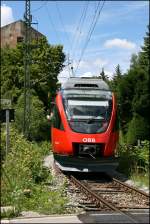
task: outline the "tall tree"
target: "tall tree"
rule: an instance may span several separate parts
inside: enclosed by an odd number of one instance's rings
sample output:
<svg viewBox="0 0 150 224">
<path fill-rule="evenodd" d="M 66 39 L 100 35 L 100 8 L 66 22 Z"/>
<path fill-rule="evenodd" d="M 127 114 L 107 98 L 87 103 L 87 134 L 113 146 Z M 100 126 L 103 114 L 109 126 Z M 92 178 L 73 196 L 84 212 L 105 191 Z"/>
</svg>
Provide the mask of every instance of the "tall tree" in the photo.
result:
<svg viewBox="0 0 150 224">
<path fill-rule="evenodd" d="M 63 67 L 63 63 L 65 59 L 65 56 L 63 52 L 63 47 L 60 45 L 52 46 L 47 42 L 46 38 L 41 38 L 38 42 L 34 41 L 31 45 L 32 50 L 31 55 L 31 88 L 35 90 L 36 95 L 38 95 L 39 99 L 43 102 L 45 107 L 48 107 L 48 93 L 49 91 L 50 101 L 56 92 L 58 80 L 57 76 Z M 14 104 L 16 103 L 18 98 L 21 94 L 23 92 L 24 82 L 24 44 L 18 44 L 16 48 L 11 49 L 7 48 L 2 49 L 1 57 L 2 59 L 1 67 L 2 77 L 2 97 L 7 98 L 11 98 Z"/>
<path fill-rule="evenodd" d="M 150 119 L 149 112 L 150 106 L 149 83 L 149 56 L 150 52 L 149 39 L 149 30 L 144 39 L 144 44 L 141 49 L 138 55 L 133 55 L 131 59 L 130 67 L 126 74 L 124 74 L 120 80 L 117 85 L 117 93 L 120 104 L 121 105 L 120 110 L 121 120 L 122 124 L 122 128 L 127 135 L 127 142 L 132 144 L 136 144 L 137 138 L 142 139 L 149 139 L 150 123 Z M 134 131 L 133 129 L 134 126 Z"/>
<path fill-rule="evenodd" d="M 113 78 L 110 82 L 110 86 L 113 92 L 114 91 L 118 96 L 118 86 L 120 81 L 122 77 L 121 68 L 120 70 L 120 65 L 118 64 L 115 69 L 115 73 L 113 74 Z"/>
<path fill-rule="evenodd" d="M 139 61 L 140 65 L 146 69 L 147 71 L 149 68 L 149 63 L 150 47 L 150 25 L 147 26 L 148 30 L 146 33 L 146 36 L 144 38 L 144 45 L 140 48 L 142 48 L 142 50 L 139 54 Z"/>
<path fill-rule="evenodd" d="M 40 140 L 46 138 L 49 129 L 46 118 L 46 112 L 51 106 L 50 102 L 54 96 L 58 87 L 58 73 L 62 70 L 65 57 L 63 52 L 63 48 L 61 45 L 53 46 L 47 43 L 46 37 L 37 41 L 39 42 L 34 41 L 31 45 L 31 73 L 30 77 L 31 83 L 31 103 L 30 107 L 31 111 L 31 121 L 30 125 L 31 131 L 31 140 Z M 13 105 L 15 109 L 15 116 L 16 114 L 15 124 L 20 132 L 23 130 L 23 122 L 22 122 L 24 102 L 23 103 L 24 83 L 24 51 L 25 47 L 23 43 L 17 45 L 17 47 L 12 49 L 8 48 L 1 49 L 1 65 L 2 83 L 1 87 L 2 98 L 8 98 L 12 100 Z"/>
<path fill-rule="evenodd" d="M 121 72 L 120 65 L 118 64 L 115 69 L 115 72 L 113 78 L 113 86 L 115 91 L 117 91 L 117 86 L 121 78 Z"/>
<path fill-rule="evenodd" d="M 99 78 L 100 78 L 104 81 L 109 85 L 109 78 L 108 77 L 105 73 L 105 72 L 103 67 L 102 70 L 99 76 Z"/>
<path fill-rule="evenodd" d="M 117 77 L 119 80 L 121 77 L 121 71 L 119 63 L 116 67 L 115 72 L 116 70 L 115 77 Z"/>
<path fill-rule="evenodd" d="M 150 48 L 149 27 L 148 25 L 148 32 L 146 32 L 146 37 L 144 37 L 144 44 L 142 47 L 142 49 L 138 56 L 138 64 L 135 69 L 137 80 L 136 78 L 135 93 L 132 104 L 134 113 L 137 113 L 142 116 L 146 119 L 149 124 L 150 120 L 149 112 L 150 108 L 150 102 L 149 83 L 149 62 Z"/>
</svg>

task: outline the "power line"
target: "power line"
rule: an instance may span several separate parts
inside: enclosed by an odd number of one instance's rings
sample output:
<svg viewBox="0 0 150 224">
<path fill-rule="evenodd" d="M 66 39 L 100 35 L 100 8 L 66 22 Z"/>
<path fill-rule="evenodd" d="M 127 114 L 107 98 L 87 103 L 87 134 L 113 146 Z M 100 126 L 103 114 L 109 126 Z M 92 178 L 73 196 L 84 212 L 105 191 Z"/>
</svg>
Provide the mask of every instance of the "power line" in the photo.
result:
<svg viewBox="0 0 150 224">
<path fill-rule="evenodd" d="M 85 47 L 87 42 L 92 28 L 97 14 L 100 4 L 100 1 L 99 1 L 97 6 L 95 10 L 93 18 L 89 28 L 89 31 L 87 33 L 86 40 L 84 46 Z M 77 67 L 78 67 L 80 63 L 80 58 L 77 65 Z M 81 56 L 80 55 L 80 57 L 81 57 Z M 77 70 L 77 69 L 76 68 L 76 70 Z"/>
<path fill-rule="evenodd" d="M 78 30 L 80 26 L 81 21 L 85 10 L 86 4 L 86 2 L 84 7 L 83 8 L 83 12 L 82 10 L 81 16 L 77 24 L 76 28 L 73 33 L 75 33 L 74 38 L 72 41 L 72 49 L 74 47 L 74 43 L 76 39 L 76 34 L 78 34 Z M 71 48 L 70 50 L 72 50 Z"/>
<path fill-rule="evenodd" d="M 60 22 L 62 25 L 62 27 L 66 36 L 66 39 L 71 49 L 71 43 L 65 28 L 65 26 L 63 22 L 63 18 L 62 18 L 58 3 L 56 0 L 55 3 L 58 14 Z M 70 77 L 70 68 L 69 64 L 70 66 L 69 59 L 69 50 L 68 52 L 68 59 L 67 57 L 68 61 L 68 67 L 67 65 L 68 68 L 68 72 Z"/>
<path fill-rule="evenodd" d="M 50 14 L 47 7 L 46 8 L 44 4 L 44 6 L 46 11 L 50 22 L 53 28 L 57 38 L 58 39 L 60 43 L 62 43 L 61 38 L 60 38 L 58 33 L 56 29 Z"/>
<path fill-rule="evenodd" d="M 33 13 L 34 11 L 34 13 L 38 11 L 42 8 L 49 2 L 46 1 L 48 0 L 44 1 L 44 3 L 39 7 L 31 11 Z"/>
<path fill-rule="evenodd" d="M 84 9 L 79 21 L 79 25 L 78 25 L 76 30 L 77 34 L 79 34 L 77 37 L 73 47 L 72 48 L 72 58 L 74 58 L 75 51 L 73 50 L 75 50 L 78 43 L 79 42 L 80 44 L 80 39 L 79 39 L 82 33 L 81 28 L 82 30 L 82 26 L 83 27 L 87 12 L 89 4 L 89 1 L 87 1 Z"/>
<path fill-rule="evenodd" d="M 61 13 L 59 8 L 58 3 L 59 2 L 55 1 L 56 8 L 58 13 L 59 18 L 62 25 L 64 31 L 66 35 L 66 38 L 71 48 L 71 45 L 70 40 L 68 36 L 63 22 L 63 17 L 62 19 Z"/>
<path fill-rule="evenodd" d="M 64 30 L 66 34 L 67 41 L 70 43 L 69 37 L 67 36 L 67 32 L 66 32 L 64 24 L 62 18 L 59 8 L 59 7 L 56 1 L 56 6 L 60 21 Z M 47 8 L 46 7 L 47 14 L 51 23 L 51 25 L 52 25 L 54 30 L 57 37 L 60 41 L 62 43 L 61 39 L 58 34 L 57 29 L 56 31 L 55 26 L 49 12 Z M 69 58 L 68 59 L 69 61 Z"/>
<path fill-rule="evenodd" d="M 32 85 L 34 85 L 39 82 L 40 82 L 44 79 L 49 77 L 51 75 L 56 75 L 56 73 L 52 72 L 54 73 L 49 72 L 51 73 L 44 76 L 40 79 L 35 81 L 32 81 Z M 56 63 L 56 64 L 60 64 L 60 62 L 51 62 L 52 65 Z M 62 65 L 65 67 L 69 66 L 69 62 L 67 65 Z M 55 67 L 52 68 L 55 69 Z M 63 77 L 62 76 L 62 78 L 63 78 Z"/>
<path fill-rule="evenodd" d="M 93 26 L 94 26 L 94 22 L 96 18 L 96 16 L 98 12 L 100 5 L 100 1 L 99 1 L 96 9 L 92 20 L 91 24 L 89 28 L 89 30 L 87 34 L 86 40 L 83 48 L 82 51 L 83 52 L 84 52 L 84 48 L 85 49 L 88 42 L 91 31 Z M 79 59 L 77 67 L 78 67 L 79 63 L 80 63 L 81 59 L 80 59 Z M 81 54 L 80 58 L 82 58 L 82 52 Z"/>
<path fill-rule="evenodd" d="M 100 3 L 97 7 L 97 11 L 96 9 L 95 15 L 93 21 L 91 25 L 91 27 L 88 33 L 87 37 L 87 41 L 86 41 L 81 53 L 81 55 L 77 65 L 76 69 L 75 73 L 76 72 L 78 68 L 82 58 L 87 47 L 92 35 L 94 30 L 99 17 L 103 8 L 105 1 L 106 0 L 104 0 L 100 9 L 99 8 L 100 5 Z M 98 12 L 98 8 L 99 10 Z M 97 16 L 96 14 L 97 12 Z M 95 23 L 94 21 L 95 19 Z"/>
</svg>

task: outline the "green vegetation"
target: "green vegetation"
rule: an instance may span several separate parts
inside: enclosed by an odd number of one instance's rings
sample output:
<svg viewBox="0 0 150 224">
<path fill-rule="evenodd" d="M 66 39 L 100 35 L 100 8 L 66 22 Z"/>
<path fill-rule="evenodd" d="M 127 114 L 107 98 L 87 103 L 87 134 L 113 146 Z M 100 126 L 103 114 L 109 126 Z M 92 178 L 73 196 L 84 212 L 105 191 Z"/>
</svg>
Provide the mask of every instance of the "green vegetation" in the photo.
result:
<svg viewBox="0 0 150 224">
<path fill-rule="evenodd" d="M 50 103 L 53 99 L 59 86 L 58 80 L 57 76 L 64 66 L 65 57 L 62 45 L 53 46 L 49 44 L 46 38 L 42 38 L 37 41 L 33 41 L 30 46 L 31 52 L 30 69 L 31 91 L 30 106 L 31 110 L 30 123 L 30 141 L 24 138 L 23 133 L 24 93 L 24 57 L 25 47 L 24 43 L 19 43 L 16 48 L 12 48 L 6 47 L 1 49 L 1 72 L 2 76 L 1 83 L 1 99 L 12 99 L 12 106 L 15 110 L 15 120 L 14 124 L 11 124 L 9 154 L 6 156 L 5 148 L 5 131 L 2 124 L 1 151 L 2 165 L 1 196 L 1 206 L 11 206 L 15 207 L 15 210 L 5 212 L 1 215 L 9 217 L 20 214 L 20 212 L 24 210 L 26 211 L 30 210 L 40 212 L 47 214 L 62 213 L 66 211 L 64 207 L 67 199 L 64 195 L 64 191 L 65 183 L 60 183 L 56 190 L 52 190 L 54 185 L 56 189 L 57 180 L 52 176 L 51 172 L 47 168 L 43 167 L 43 159 L 50 151 L 48 142 L 50 138 L 50 124 L 47 122 L 46 117 L 47 111 L 52 109 Z"/>
<path fill-rule="evenodd" d="M 114 76 L 114 78 L 111 82 L 112 89 L 116 92 L 117 97 L 119 106 L 120 126 L 124 136 L 125 140 L 128 144 L 136 145 L 138 140 L 150 140 L 150 118 L 149 114 L 150 106 L 149 80 L 149 55 L 150 51 L 149 38 L 149 31 L 144 39 L 144 45 L 138 55 L 133 55 L 131 59 L 131 64 L 129 69 L 126 74 L 121 75 L 120 68 L 118 67 Z"/>
<path fill-rule="evenodd" d="M 129 175 L 134 181 L 138 182 L 138 185 L 144 185 L 144 183 L 149 186 L 148 182 L 149 172 L 149 158 L 150 122 L 149 110 L 150 108 L 149 80 L 149 55 L 150 51 L 149 36 L 149 31 L 144 39 L 144 45 L 138 55 L 133 55 L 131 59 L 131 63 L 130 68 L 127 73 L 120 79 L 117 85 L 117 91 L 118 98 L 120 105 L 120 123 L 121 129 L 123 133 L 123 140 L 128 147 L 125 147 L 123 152 L 120 150 L 121 157 L 120 166 L 121 171 L 124 165 L 124 172 Z M 138 141 L 142 143 L 138 147 Z"/>
<path fill-rule="evenodd" d="M 37 41 L 33 41 L 30 47 L 31 51 L 30 69 L 31 90 L 31 111 L 31 140 L 49 140 L 49 127 L 46 121 L 46 116 L 47 110 L 51 110 L 51 105 L 50 103 L 55 95 L 56 91 L 59 87 L 58 79 L 57 76 L 64 66 L 63 65 L 65 58 L 63 51 L 63 47 L 61 45 L 53 46 L 49 44 L 46 38 L 42 38 Z M 1 98 L 8 99 L 12 99 L 12 107 L 16 109 L 15 114 L 16 126 L 19 131 L 23 132 L 23 107 L 24 102 L 23 98 L 24 88 L 24 52 L 25 47 L 24 43 L 22 43 L 17 45 L 17 47 L 12 49 L 7 47 L 1 49 L 1 72 L 2 76 L 1 83 Z M 40 116 L 40 120 L 38 119 Z"/>
<path fill-rule="evenodd" d="M 131 171 L 143 171 L 146 173 L 148 172 L 149 168 L 149 148 L 150 144 L 149 141 L 145 141 L 147 140 L 143 141 L 142 141 L 140 146 L 130 146 L 126 144 L 122 145 L 120 145 L 119 152 L 120 161 L 119 170 L 129 175 L 133 172 Z"/>
<path fill-rule="evenodd" d="M 128 130 L 126 136 L 126 142 L 129 144 L 136 145 L 137 143 L 138 138 L 140 140 L 149 139 L 148 133 L 149 129 L 149 125 L 144 118 L 144 117 L 141 116 L 137 114 L 135 115 L 134 115 L 132 119 L 129 123 L 128 126 Z"/>
<path fill-rule="evenodd" d="M 65 205 L 68 200 L 64 195 L 65 183 L 61 183 L 58 187 L 56 191 L 49 188 L 55 186 L 56 182 L 55 178 L 51 174 L 49 170 L 43 166 L 43 162 L 44 158 L 49 152 L 49 143 L 45 142 L 39 144 L 25 140 L 23 136 L 19 134 L 16 130 L 12 129 L 11 132 L 10 150 L 2 165 L 1 191 L 1 206 L 13 206 L 16 210 L 13 212 L 7 212 L 1 215 L 5 216 L 5 215 L 9 216 L 18 215 L 22 211 L 26 211 L 30 210 L 35 211 L 46 214 L 59 214 L 65 212 Z"/>
<path fill-rule="evenodd" d="M 30 109 L 31 113 L 30 118 L 30 138 L 35 141 L 41 141 L 47 139 L 49 140 L 50 132 L 50 127 L 47 121 L 44 109 L 44 105 L 42 101 L 39 100 L 38 96 L 32 94 L 31 99 Z M 15 118 L 16 120 L 15 125 L 19 132 L 22 132 L 23 124 L 22 120 L 24 113 L 24 97 L 25 96 L 21 95 L 20 96 L 15 107 Z"/>
<path fill-rule="evenodd" d="M 63 52 L 63 47 L 59 45 L 55 46 L 49 45 L 45 37 L 35 42 L 34 40 L 31 46 L 31 127 L 31 132 L 30 141 L 25 139 L 22 134 L 23 128 L 23 112 L 24 102 L 23 98 L 24 86 L 24 49 L 25 47 L 23 43 L 12 49 L 8 48 L 1 49 L 1 72 L 2 76 L 1 83 L 1 98 L 12 99 L 12 107 L 15 108 L 15 122 L 11 130 L 10 149 L 7 158 L 5 154 L 5 132 L 2 128 L 1 145 L 2 170 L 1 189 L 1 200 L 2 206 L 14 206 L 15 210 L 6 212 L 3 216 L 11 217 L 15 215 L 19 215 L 22 210 L 30 210 L 40 212 L 46 214 L 65 213 L 65 206 L 68 201 L 64 193 L 65 183 L 61 183 L 56 187 L 57 182 L 48 169 L 43 166 L 43 160 L 45 156 L 49 154 L 49 143 L 45 140 L 49 140 L 50 134 L 50 125 L 46 120 L 46 116 L 47 110 L 51 110 L 50 102 L 52 101 L 59 86 L 57 77 L 59 73 L 63 68 L 63 64 L 65 60 L 65 56 Z M 118 153 L 120 157 L 119 171 L 123 172 L 129 176 L 139 184 L 143 183 L 148 184 L 149 161 L 150 121 L 149 111 L 150 107 L 149 80 L 149 55 L 150 53 L 149 30 L 145 37 L 143 46 L 138 54 L 132 56 L 129 70 L 123 75 L 119 64 L 116 67 L 113 80 L 109 80 L 103 69 L 99 77 L 106 81 L 117 96 L 120 132 L 120 145 Z"/>
<path fill-rule="evenodd" d="M 121 70 L 120 65 L 117 65 L 112 81 L 108 79 L 103 70 L 99 76 L 106 81 L 110 85 L 111 89 L 115 92 L 117 98 L 118 106 L 119 122 L 120 130 L 119 151 L 120 161 L 119 170 L 125 173 L 129 176 L 131 176 L 142 181 L 141 176 L 145 178 L 148 177 L 148 157 L 149 153 L 150 129 L 150 118 L 149 114 L 150 108 L 150 103 L 149 80 L 149 58 L 150 50 L 149 29 L 148 25 L 148 31 L 144 40 L 144 45 L 141 47 L 141 51 L 136 55 L 132 55 L 131 60 L 130 67 L 126 73 L 122 74 Z M 141 143 L 139 146 L 139 141 Z"/>
<path fill-rule="evenodd" d="M 147 173 L 142 174 L 144 173 L 140 173 L 137 171 L 138 172 L 134 172 L 131 176 L 131 178 L 130 176 L 131 180 L 133 180 L 136 186 L 139 187 L 148 187 L 149 189 L 149 172 Z"/>
</svg>

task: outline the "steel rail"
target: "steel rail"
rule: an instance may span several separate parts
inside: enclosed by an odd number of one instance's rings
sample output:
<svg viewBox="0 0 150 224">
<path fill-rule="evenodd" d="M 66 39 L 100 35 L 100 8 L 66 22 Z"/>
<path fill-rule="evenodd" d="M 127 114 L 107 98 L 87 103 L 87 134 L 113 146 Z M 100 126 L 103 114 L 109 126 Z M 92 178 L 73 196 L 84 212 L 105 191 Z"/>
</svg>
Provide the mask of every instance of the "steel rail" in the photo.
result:
<svg viewBox="0 0 150 224">
<path fill-rule="evenodd" d="M 129 189 L 132 191 L 135 191 L 137 193 L 141 194 L 141 195 L 146 197 L 149 198 L 149 194 L 148 194 L 145 192 L 134 187 L 122 182 L 115 178 L 112 178 L 113 181 L 119 185 L 122 185 L 124 188 Z"/>
<path fill-rule="evenodd" d="M 83 190 L 89 193 L 89 197 L 90 195 L 98 202 L 104 203 L 103 204 L 107 207 L 115 211 L 120 212 L 120 210 L 119 210 L 109 203 L 107 202 L 101 197 L 93 192 L 78 180 L 73 176 L 71 174 L 70 178 L 72 182 L 76 185 L 79 185 L 77 186 L 83 189 Z"/>
<path fill-rule="evenodd" d="M 89 196 L 91 200 L 92 198 L 92 201 L 96 202 L 96 205 L 98 205 L 102 204 L 106 206 L 108 208 L 125 216 L 129 219 L 134 223 L 137 223 L 137 221 L 131 217 L 132 216 L 126 214 L 126 213 L 122 211 L 118 208 L 116 207 L 112 204 L 101 197 L 99 195 L 95 194 L 96 193 L 92 191 L 78 180 L 73 176 L 71 175 L 70 174 L 69 178 L 73 183 L 81 189 L 82 189 L 85 194 L 88 194 L 88 198 Z"/>
</svg>

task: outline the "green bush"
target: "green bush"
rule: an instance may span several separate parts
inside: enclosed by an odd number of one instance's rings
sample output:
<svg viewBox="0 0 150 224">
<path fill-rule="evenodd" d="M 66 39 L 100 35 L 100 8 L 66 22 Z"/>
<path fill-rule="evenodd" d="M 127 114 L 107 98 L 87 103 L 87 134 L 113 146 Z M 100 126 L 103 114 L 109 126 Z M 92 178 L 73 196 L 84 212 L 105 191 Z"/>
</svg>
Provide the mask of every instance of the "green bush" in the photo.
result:
<svg viewBox="0 0 150 224">
<path fill-rule="evenodd" d="M 149 128 L 148 124 L 144 118 L 138 115 L 134 115 L 134 116 L 130 123 L 129 122 L 128 130 L 126 138 L 127 140 L 127 144 L 137 145 L 136 144 L 138 139 L 141 140 L 149 139 L 148 132 L 149 134 Z"/>
<path fill-rule="evenodd" d="M 125 144 L 120 145 L 118 152 L 120 160 L 119 163 L 119 168 L 118 166 L 119 171 L 123 172 L 128 175 L 129 175 L 135 170 L 141 172 L 147 173 L 149 169 L 149 148 L 150 142 L 146 140 L 144 141 L 142 141 L 140 146 L 133 146 Z"/>
<path fill-rule="evenodd" d="M 50 175 L 49 171 L 44 168 L 43 167 L 42 163 L 43 163 L 42 159 L 44 159 L 44 155 L 41 149 L 34 142 L 34 144 L 29 142 L 24 139 L 22 135 L 19 135 L 16 131 L 12 130 L 11 131 L 11 143 L 10 145 L 11 149 L 7 156 L 2 168 L 3 169 L 2 176 L 3 184 L 4 184 L 6 188 L 4 191 L 7 189 L 12 191 L 12 193 L 16 192 L 18 195 L 18 189 L 22 191 L 25 189 L 30 189 L 34 183 L 41 181 L 40 182 L 44 181 Z M 2 197 L 2 202 L 8 199 L 7 198 L 7 197 Z"/>
<path fill-rule="evenodd" d="M 44 140 L 49 140 L 49 133 L 50 133 L 49 129 L 50 129 L 49 125 L 47 121 L 43 103 L 39 99 L 37 96 L 32 95 L 31 99 L 30 114 L 30 139 L 33 140 L 37 141 Z M 15 124 L 19 132 L 23 132 L 23 125 L 24 107 L 24 97 L 22 94 L 18 99 L 15 112 Z"/>
<path fill-rule="evenodd" d="M 5 158 L 6 154 L 6 130 L 5 132 L 2 126 L 1 131 L 1 160 L 2 162 Z"/>
<path fill-rule="evenodd" d="M 27 141 L 24 137 L 15 130 L 11 128 L 11 134 L 10 145 L 11 149 L 8 154 L 3 163 L 2 167 L 1 190 L 1 206 L 14 206 L 17 215 L 21 210 L 30 210 L 35 211 L 42 212 L 46 214 L 58 213 L 62 213 L 67 199 L 63 195 L 63 189 L 59 189 L 53 192 L 48 188 L 47 184 L 52 185 L 54 181 L 52 176 L 50 172 L 47 168 L 43 167 L 43 162 L 44 158 L 48 153 L 50 148 L 48 143 L 44 142 L 45 143 L 35 144 L 37 143 Z"/>
<path fill-rule="evenodd" d="M 47 187 L 39 185 L 33 189 L 32 195 L 31 197 L 27 197 L 24 199 L 24 203 L 22 205 L 22 209 L 26 210 L 30 210 L 40 212 L 44 214 L 62 214 L 65 210 L 65 206 L 67 201 L 68 200 L 63 197 L 63 191 L 53 191 L 47 190 Z"/>
</svg>

